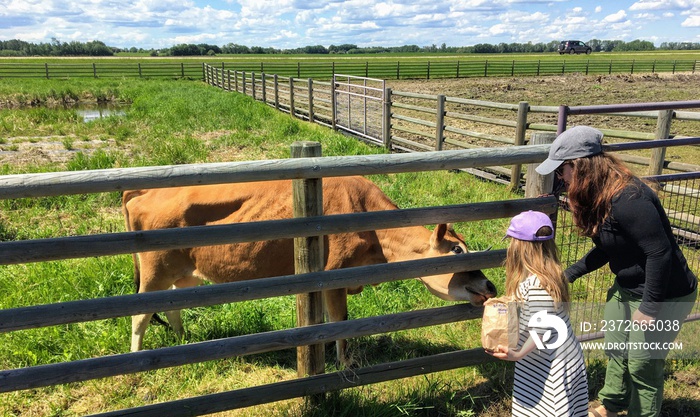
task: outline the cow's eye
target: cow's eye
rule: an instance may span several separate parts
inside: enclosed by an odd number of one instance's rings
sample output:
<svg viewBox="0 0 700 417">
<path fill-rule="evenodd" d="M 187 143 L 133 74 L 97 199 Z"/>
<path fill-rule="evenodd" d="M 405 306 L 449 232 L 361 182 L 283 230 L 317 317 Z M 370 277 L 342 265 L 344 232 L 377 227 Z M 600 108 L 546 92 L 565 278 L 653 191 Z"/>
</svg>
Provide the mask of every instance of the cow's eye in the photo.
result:
<svg viewBox="0 0 700 417">
<path fill-rule="evenodd" d="M 460 254 L 464 252 L 462 248 L 459 246 L 455 246 L 451 249 L 451 253 L 452 252 L 456 254 Z"/>
</svg>

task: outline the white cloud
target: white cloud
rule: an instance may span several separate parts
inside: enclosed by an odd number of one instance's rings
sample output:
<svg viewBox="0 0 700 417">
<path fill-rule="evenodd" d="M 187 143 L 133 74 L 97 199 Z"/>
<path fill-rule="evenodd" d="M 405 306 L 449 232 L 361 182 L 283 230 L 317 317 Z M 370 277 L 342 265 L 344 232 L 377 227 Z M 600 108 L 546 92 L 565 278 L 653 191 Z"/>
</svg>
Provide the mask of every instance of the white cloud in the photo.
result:
<svg viewBox="0 0 700 417">
<path fill-rule="evenodd" d="M 698 0 L 641 0 L 636 2 L 629 7 L 629 10 L 633 11 L 638 10 L 664 10 L 675 9 L 680 10 L 698 7 Z"/>
<path fill-rule="evenodd" d="M 508 25 L 502 24 L 497 24 L 489 28 L 489 33 L 493 35 L 499 35 L 510 32 L 509 27 Z"/>
<path fill-rule="evenodd" d="M 700 27 L 700 14 L 696 15 L 690 16 L 685 20 L 681 23 L 682 28 L 683 27 L 692 27 L 690 28 Z"/>
<path fill-rule="evenodd" d="M 625 10 L 621 10 L 616 13 L 607 16 L 602 20 L 605 22 L 610 23 L 614 23 L 621 22 L 625 20 L 627 16 Z"/>
<path fill-rule="evenodd" d="M 596 14 L 597 13 L 600 13 L 602 11 L 602 7 L 600 6 L 596 6 L 594 10 Z"/>
</svg>

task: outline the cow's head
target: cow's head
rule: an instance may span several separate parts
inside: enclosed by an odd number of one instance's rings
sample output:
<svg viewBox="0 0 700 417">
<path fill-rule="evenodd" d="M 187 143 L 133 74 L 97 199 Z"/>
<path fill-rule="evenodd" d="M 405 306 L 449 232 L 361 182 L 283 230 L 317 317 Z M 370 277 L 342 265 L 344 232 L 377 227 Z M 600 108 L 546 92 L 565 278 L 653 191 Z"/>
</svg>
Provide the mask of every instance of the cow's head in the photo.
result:
<svg viewBox="0 0 700 417">
<path fill-rule="evenodd" d="M 496 289 L 493 283 L 489 281 L 481 271 L 467 271 L 462 272 L 422 277 L 421 280 L 431 293 L 442 299 L 450 301 L 468 301 L 480 307 L 486 299 L 496 296 Z M 434 230 L 430 239 L 430 248 L 425 255 L 429 257 L 445 256 L 469 252 L 461 235 L 455 233 L 451 226 L 446 224 L 439 224 Z"/>
</svg>

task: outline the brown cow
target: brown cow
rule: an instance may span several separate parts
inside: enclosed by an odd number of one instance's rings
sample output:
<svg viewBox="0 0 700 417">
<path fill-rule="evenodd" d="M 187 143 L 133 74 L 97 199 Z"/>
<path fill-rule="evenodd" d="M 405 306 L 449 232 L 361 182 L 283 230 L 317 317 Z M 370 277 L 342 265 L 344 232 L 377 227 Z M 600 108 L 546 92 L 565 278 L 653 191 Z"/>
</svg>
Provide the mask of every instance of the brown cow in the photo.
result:
<svg viewBox="0 0 700 417">
<path fill-rule="evenodd" d="M 222 224 L 292 218 L 292 191 L 291 180 L 251 183 L 229 184 L 128 191 L 123 193 L 123 209 L 127 230 L 134 231 L 191 226 Z M 198 285 L 204 279 L 218 283 L 294 274 L 293 239 L 278 240 L 231 244 L 184 249 L 145 252 L 134 255 L 136 284 L 139 293 Z M 467 248 L 462 238 L 446 225 L 441 223 L 433 232 L 422 226 L 366 232 L 328 235 L 326 270 L 447 255 L 466 252 Z M 396 205 L 373 183 L 361 176 L 323 179 L 324 215 L 397 209 Z M 424 277 L 420 279 L 432 293 L 445 300 L 468 301 L 478 305 L 495 294 L 495 287 L 480 271 Z M 349 289 L 323 291 L 327 317 L 333 322 L 347 319 L 346 297 Z M 153 314 L 140 314 L 132 318 L 131 351 L 141 351 L 144 333 Z M 165 312 L 169 322 L 178 335 L 182 336 L 184 330 L 179 311 Z M 345 343 L 338 341 L 338 359 L 344 360 Z"/>
</svg>

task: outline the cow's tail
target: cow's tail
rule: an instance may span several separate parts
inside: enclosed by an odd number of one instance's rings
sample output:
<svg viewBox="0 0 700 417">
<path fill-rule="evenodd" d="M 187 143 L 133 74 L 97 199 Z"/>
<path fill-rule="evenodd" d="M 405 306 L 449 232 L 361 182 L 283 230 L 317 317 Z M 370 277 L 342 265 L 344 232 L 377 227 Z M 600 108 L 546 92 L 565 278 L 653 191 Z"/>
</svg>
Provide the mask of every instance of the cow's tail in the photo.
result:
<svg viewBox="0 0 700 417">
<path fill-rule="evenodd" d="M 125 226 L 127 231 L 129 232 L 133 231 L 129 216 L 129 213 L 127 207 L 127 203 L 133 198 L 143 194 L 144 190 L 133 190 L 129 191 L 124 191 L 122 198 L 122 210 L 125 220 Z M 136 253 L 132 253 L 133 264 L 134 268 L 134 276 L 135 292 L 138 293 L 140 288 L 140 264 L 138 256 Z M 157 314 L 152 315 L 152 321 L 166 326 L 170 325 Z"/>
</svg>

